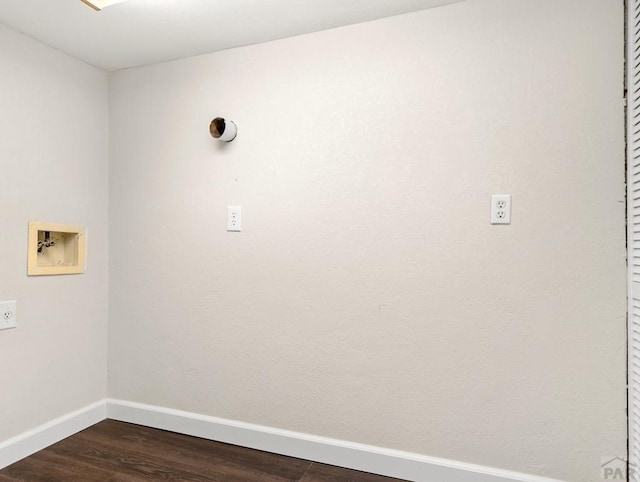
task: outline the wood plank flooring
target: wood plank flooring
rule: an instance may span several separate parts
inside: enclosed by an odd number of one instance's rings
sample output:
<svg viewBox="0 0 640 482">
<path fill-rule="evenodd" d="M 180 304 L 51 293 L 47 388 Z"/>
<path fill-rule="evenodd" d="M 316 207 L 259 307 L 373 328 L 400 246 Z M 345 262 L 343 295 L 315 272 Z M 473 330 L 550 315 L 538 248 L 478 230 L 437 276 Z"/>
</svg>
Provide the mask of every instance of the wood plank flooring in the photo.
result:
<svg viewBox="0 0 640 482">
<path fill-rule="evenodd" d="M 111 420 L 105 420 L 8 467 L 0 471 L 0 482 L 127 482 L 154 481 L 209 482 L 213 481 L 238 482 L 387 482 L 398 480 L 235 446 Z"/>
</svg>

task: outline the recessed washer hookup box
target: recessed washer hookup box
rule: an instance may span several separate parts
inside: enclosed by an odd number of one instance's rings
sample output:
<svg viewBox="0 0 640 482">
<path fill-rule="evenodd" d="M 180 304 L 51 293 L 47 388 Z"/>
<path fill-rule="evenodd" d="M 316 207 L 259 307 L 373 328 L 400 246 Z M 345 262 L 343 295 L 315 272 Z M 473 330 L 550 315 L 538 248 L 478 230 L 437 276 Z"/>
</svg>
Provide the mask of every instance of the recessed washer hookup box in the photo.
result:
<svg viewBox="0 0 640 482">
<path fill-rule="evenodd" d="M 37 222 L 29 222 L 28 252 L 28 276 L 47 275 L 79 274 L 84 272 L 85 264 L 85 245 L 86 239 L 84 227 L 61 224 Z"/>
</svg>

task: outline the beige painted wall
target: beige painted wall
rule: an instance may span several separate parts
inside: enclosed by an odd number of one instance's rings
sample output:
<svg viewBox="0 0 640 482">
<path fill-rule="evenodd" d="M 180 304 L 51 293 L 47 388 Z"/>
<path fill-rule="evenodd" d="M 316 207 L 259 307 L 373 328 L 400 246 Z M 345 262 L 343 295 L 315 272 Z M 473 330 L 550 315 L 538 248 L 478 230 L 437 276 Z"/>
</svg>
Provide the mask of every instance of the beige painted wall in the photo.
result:
<svg viewBox="0 0 640 482">
<path fill-rule="evenodd" d="M 597 479 L 601 455 L 625 455 L 625 293 L 623 85 L 623 2 L 619 0 L 472 0 L 464 3 L 395 18 L 113 74 L 110 85 L 111 210 L 110 393 L 113 397 L 573 481 Z M 513 197 L 513 224 L 499 227 L 489 225 L 489 195 L 509 192 Z M 219 114 L 239 124 L 238 140 L 224 146 L 209 138 L 208 122 Z M 226 205 L 242 204 L 244 232 L 225 232 Z"/>
<path fill-rule="evenodd" d="M 107 223 L 108 193 L 107 133 L 108 126 L 107 77 L 105 73 L 0 25 L 0 220 L 0 300 L 18 300 L 18 329 L 0 332 L 0 437 L 1 441 L 104 398 L 106 394 L 106 358 L 108 283 Z M 89 231 L 87 269 L 84 275 L 44 277 L 27 277 L 27 238 L 29 221 L 54 222 L 86 226 Z"/>
</svg>

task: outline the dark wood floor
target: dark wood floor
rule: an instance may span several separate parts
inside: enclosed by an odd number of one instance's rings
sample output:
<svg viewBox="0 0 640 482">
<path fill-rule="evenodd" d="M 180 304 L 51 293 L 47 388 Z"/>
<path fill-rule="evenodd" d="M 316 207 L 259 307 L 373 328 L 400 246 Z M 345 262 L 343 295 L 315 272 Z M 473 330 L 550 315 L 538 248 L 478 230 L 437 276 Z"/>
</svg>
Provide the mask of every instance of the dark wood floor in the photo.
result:
<svg viewBox="0 0 640 482">
<path fill-rule="evenodd" d="M 258 451 L 121 422 L 105 420 L 0 471 L 0 482 L 28 481 L 33 482 L 131 482 L 160 480 L 194 482 L 216 481 L 259 482 L 293 481 L 306 482 L 346 481 L 353 482 L 381 482 L 399 480 Z"/>
</svg>

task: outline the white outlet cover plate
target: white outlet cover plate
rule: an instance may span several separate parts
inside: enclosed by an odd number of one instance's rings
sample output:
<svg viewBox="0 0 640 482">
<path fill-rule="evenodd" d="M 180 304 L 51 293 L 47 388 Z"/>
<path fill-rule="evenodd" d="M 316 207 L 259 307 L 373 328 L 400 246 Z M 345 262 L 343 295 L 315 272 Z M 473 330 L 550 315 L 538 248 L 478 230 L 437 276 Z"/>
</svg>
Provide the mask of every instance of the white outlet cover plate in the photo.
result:
<svg viewBox="0 0 640 482">
<path fill-rule="evenodd" d="M 17 327 L 17 301 L 6 301 L 4 302 L 0 302 L 0 330 L 3 330 Z"/>
<path fill-rule="evenodd" d="M 510 224 L 511 218 L 511 195 L 503 194 L 491 196 L 491 224 Z"/>
<path fill-rule="evenodd" d="M 227 231 L 232 232 L 240 232 L 242 228 L 241 206 L 227 206 L 228 213 L 227 218 Z"/>
</svg>

